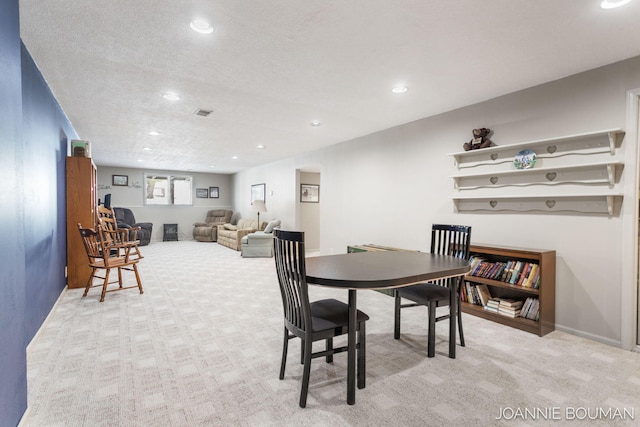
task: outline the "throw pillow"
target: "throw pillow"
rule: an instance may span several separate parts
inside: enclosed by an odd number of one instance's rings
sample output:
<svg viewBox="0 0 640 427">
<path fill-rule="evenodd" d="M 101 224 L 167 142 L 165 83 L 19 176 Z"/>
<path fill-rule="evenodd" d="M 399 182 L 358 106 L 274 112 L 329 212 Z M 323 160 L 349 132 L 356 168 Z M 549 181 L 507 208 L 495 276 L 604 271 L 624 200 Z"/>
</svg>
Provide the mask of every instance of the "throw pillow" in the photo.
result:
<svg viewBox="0 0 640 427">
<path fill-rule="evenodd" d="M 279 220 L 273 220 L 271 221 L 270 221 L 264 230 L 264 233 L 272 233 L 274 228 L 280 225 L 281 221 Z"/>
<path fill-rule="evenodd" d="M 235 225 L 234 225 L 227 223 L 228 224 L 224 224 L 224 229 L 233 231 L 238 230 L 238 227 Z"/>
</svg>

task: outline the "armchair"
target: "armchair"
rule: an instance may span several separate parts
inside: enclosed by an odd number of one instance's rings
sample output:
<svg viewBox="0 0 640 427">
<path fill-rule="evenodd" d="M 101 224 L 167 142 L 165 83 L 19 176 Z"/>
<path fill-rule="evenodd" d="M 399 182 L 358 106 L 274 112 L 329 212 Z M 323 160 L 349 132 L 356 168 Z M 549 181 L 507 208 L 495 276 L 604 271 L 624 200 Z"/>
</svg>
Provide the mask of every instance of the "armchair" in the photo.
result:
<svg viewBox="0 0 640 427">
<path fill-rule="evenodd" d="M 222 225 L 231 221 L 232 214 L 232 210 L 208 210 L 205 222 L 194 222 L 193 235 L 194 240 L 205 242 L 217 242 L 217 226 Z"/>
<path fill-rule="evenodd" d="M 273 239 L 273 230 L 281 225 L 281 220 L 274 219 L 268 223 L 264 230 L 265 231 L 258 231 L 246 235 L 241 238 L 241 256 L 245 258 L 256 257 L 272 257 L 273 255 L 274 244 Z"/>
<path fill-rule="evenodd" d="M 138 223 L 136 221 L 133 212 L 127 208 L 113 207 L 118 228 L 130 228 L 139 227 L 137 234 L 137 238 L 140 242 L 140 246 L 144 246 L 149 244 L 151 239 L 153 224 L 148 222 Z"/>
</svg>

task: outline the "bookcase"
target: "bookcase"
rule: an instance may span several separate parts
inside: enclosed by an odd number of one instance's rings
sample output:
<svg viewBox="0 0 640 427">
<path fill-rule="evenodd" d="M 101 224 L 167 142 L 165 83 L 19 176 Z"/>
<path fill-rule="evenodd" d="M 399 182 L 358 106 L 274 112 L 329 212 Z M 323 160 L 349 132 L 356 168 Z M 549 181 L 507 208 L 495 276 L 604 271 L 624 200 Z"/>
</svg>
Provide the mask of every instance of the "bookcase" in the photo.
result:
<svg viewBox="0 0 640 427">
<path fill-rule="evenodd" d="M 465 286 L 467 282 L 472 286 L 483 284 L 487 285 L 492 297 L 519 300 L 525 300 L 529 297 L 538 298 L 539 314 L 538 321 L 521 317 L 510 317 L 488 311 L 483 306 L 461 301 L 461 308 L 463 312 L 490 320 L 541 336 L 544 336 L 555 329 L 555 294 L 556 254 L 554 250 L 544 250 L 477 244 L 471 244 L 470 249 L 471 256 L 481 257 L 490 262 L 500 262 L 519 261 L 538 265 L 539 273 L 539 284 L 537 288 L 533 286 L 527 287 L 508 283 L 503 281 L 474 276 L 470 273 L 465 276 Z"/>
<path fill-rule="evenodd" d="M 96 208 L 97 204 L 96 185 L 96 168 L 91 158 L 83 157 L 66 157 L 66 220 L 67 232 L 67 284 L 69 288 L 84 288 L 91 273 L 91 269 L 88 264 L 88 257 L 78 230 L 78 223 L 87 228 L 94 228 L 97 220 Z"/>
</svg>

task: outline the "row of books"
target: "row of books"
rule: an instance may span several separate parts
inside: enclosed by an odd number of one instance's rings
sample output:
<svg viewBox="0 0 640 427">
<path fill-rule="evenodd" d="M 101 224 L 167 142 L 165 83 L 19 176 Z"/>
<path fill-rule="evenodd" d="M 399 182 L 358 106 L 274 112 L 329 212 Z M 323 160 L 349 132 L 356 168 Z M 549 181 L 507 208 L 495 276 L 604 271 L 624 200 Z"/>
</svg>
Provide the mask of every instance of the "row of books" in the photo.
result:
<svg viewBox="0 0 640 427">
<path fill-rule="evenodd" d="M 493 312 L 497 314 L 513 318 L 520 316 L 521 308 L 523 304 L 523 301 L 519 300 L 496 298 L 493 298 L 488 301 L 488 304 L 483 308 L 487 311 Z"/>
<path fill-rule="evenodd" d="M 476 256 L 472 256 L 470 260 L 471 264 L 470 276 L 480 277 L 503 282 L 518 286 L 534 288 L 538 288 L 540 283 L 540 271 L 538 263 L 518 260 L 510 260 L 506 262 L 496 261 L 497 262 L 488 261 L 481 257 Z"/>
<path fill-rule="evenodd" d="M 489 288 L 486 284 L 476 284 L 469 282 L 465 282 L 465 284 L 461 289 L 461 300 L 473 304 L 482 306 L 487 311 L 513 318 L 518 317 L 522 317 L 533 320 L 539 320 L 539 299 L 536 297 L 528 297 L 525 301 L 521 300 L 492 297 Z"/>
</svg>

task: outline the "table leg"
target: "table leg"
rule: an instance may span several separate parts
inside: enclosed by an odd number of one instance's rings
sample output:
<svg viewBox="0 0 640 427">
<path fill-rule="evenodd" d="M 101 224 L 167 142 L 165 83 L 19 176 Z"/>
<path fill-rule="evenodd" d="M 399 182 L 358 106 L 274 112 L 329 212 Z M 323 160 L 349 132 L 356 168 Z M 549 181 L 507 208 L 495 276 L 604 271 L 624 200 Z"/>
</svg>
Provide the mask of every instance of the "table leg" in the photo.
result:
<svg viewBox="0 0 640 427">
<path fill-rule="evenodd" d="M 456 348 L 457 314 L 458 298 L 458 294 L 457 290 L 459 278 L 456 277 L 451 279 L 450 290 L 450 304 L 449 325 L 450 329 L 449 334 L 449 358 L 455 358 Z"/>
<path fill-rule="evenodd" d="M 355 404 L 356 382 L 356 325 L 357 309 L 356 290 L 350 289 L 348 292 L 349 321 L 348 330 L 348 367 L 347 376 L 347 402 L 350 406 Z"/>
</svg>

